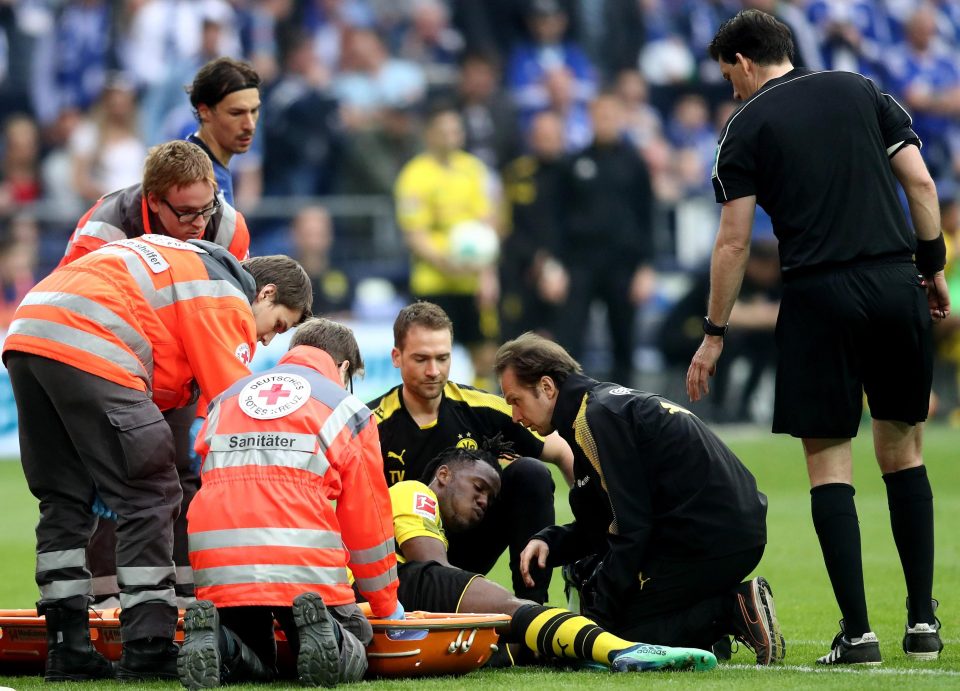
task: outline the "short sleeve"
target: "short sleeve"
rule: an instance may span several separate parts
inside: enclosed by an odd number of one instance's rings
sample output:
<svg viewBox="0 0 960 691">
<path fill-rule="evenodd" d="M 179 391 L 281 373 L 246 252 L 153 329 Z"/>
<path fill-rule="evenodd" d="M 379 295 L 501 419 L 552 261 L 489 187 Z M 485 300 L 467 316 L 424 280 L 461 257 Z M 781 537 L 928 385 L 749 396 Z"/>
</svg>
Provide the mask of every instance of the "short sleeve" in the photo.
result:
<svg viewBox="0 0 960 691">
<path fill-rule="evenodd" d="M 437 497 L 426 485 L 413 481 L 399 483 L 389 488 L 393 516 L 394 530 L 397 543 L 401 548 L 404 542 L 417 537 L 428 537 L 440 540 L 446 548 L 447 541 L 443 533 Z"/>
<path fill-rule="evenodd" d="M 756 194 L 756 147 L 754 136 L 739 118 L 743 111 L 736 111 L 728 122 L 722 133 L 716 150 L 712 175 L 712 182 L 717 203 L 721 203 Z"/>
<path fill-rule="evenodd" d="M 912 128 L 912 121 L 906 110 L 890 95 L 882 92 L 871 80 L 870 83 L 876 99 L 878 117 L 884 144 L 888 148 L 898 143 L 912 140 L 919 142 L 919 138 Z"/>
</svg>

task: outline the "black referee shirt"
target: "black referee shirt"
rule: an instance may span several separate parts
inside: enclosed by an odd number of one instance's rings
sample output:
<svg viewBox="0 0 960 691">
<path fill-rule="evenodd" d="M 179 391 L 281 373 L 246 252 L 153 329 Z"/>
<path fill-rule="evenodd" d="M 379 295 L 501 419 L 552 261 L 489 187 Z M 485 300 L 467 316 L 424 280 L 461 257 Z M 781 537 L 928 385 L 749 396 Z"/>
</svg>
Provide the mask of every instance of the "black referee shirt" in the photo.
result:
<svg viewBox="0 0 960 691">
<path fill-rule="evenodd" d="M 720 137 L 712 179 L 718 203 L 756 194 L 759 205 L 770 215 L 780 246 L 781 265 L 785 278 L 796 268 L 851 264 L 889 257 L 901 257 L 908 261 L 915 249 L 915 238 L 898 200 L 897 183 L 887 157 L 901 141 L 920 144 L 905 110 L 890 96 L 881 92 L 873 82 L 859 74 L 844 72 L 814 72 L 796 68 L 785 75 L 767 82 L 731 116 Z"/>
<path fill-rule="evenodd" d="M 505 439 L 513 443 L 513 450 L 521 456 L 538 458 L 542 455 L 544 443 L 541 438 L 513 421 L 511 410 L 502 397 L 452 382 L 447 382 L 444 388 L 436 423 L 424 428 L 417 424 L 404 406 L 401 385 L 392 389 L 381 397 L 367 404 L 376 416 L 384 465 L 384 473 L 389 486 L 405 480 L 419 480 L 426 465 L 442 451 L 454 446 L 475 448 L 486 439 L 501 433 Z"/>
</svg>

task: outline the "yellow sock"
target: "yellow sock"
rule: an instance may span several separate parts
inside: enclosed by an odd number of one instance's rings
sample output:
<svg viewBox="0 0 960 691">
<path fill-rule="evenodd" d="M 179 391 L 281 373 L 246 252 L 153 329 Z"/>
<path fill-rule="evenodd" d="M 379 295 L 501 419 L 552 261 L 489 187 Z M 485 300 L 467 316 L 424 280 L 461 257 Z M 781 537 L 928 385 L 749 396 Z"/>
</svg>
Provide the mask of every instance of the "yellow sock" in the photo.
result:
<svg viewBox="0 0 960 691">
<path fill-rule="evenodd" d="M 594 661 L 606 665 L 610 663 L 612 652 L 630 647 L 635 644 L 620 638 L 603 629 L 590 619 L 564 609 L 541 606 L 529 606 L 520 609 L 514 616 L 514 628 L 518 638 L 522 638 L 527 647 L 540 654 L 549 657 L 564 657 Z"/>
</svg>

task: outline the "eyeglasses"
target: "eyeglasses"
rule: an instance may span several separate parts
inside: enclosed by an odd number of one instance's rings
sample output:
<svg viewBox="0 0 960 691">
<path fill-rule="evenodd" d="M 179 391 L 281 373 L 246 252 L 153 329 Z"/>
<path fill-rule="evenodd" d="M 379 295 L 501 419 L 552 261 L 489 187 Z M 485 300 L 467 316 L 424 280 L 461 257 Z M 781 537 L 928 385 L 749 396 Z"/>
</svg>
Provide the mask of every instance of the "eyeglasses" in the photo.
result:
<svg viewBox="0 0 960 691">
<path fill-rule="evenodd" d="M 191 223 L 200 217 L 207 219 L 211 217 L 220 209 L 221 205 L 219 199 L 215 197 L 211 206 L 194 212 L 181 212 L 174 207 L 164 198 L 160 199 L 176 217 L 180 223 Z"/>
</svg>

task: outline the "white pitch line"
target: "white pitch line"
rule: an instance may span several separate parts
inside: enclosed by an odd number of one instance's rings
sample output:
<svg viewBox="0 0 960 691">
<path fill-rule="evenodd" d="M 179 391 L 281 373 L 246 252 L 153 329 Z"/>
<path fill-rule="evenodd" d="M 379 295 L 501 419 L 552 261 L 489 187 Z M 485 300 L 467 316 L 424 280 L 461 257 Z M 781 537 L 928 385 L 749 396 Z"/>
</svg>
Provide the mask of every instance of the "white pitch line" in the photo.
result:
<svg viewBox="0 0 960 691">
<path fill-rule="evenodd" d="M 833 639 L 819 640 L 804 640 L 787 638 L 785 639 L 787 647 L 791 645 L 827 646 L 828 648 Z M 942 638 L 942 641 L 945 645 L 956 644 L 960 643 L 960 638 L 954 639 Z M 898 637 L 897 641 L 901 640 Z"/>
<path fill-rule="evenodd" d="M 777 665 L 763 666 L 740 664 L 722 664 L 716 668 L 716 671 L 731 670 L 755 670 L 769 673 L 786 672 L 800 672 L 816 674 L 858 674 L 920 676 L 943 677 L 960 677 L 960 671 L 928 669 L 911 669 L 857 666 L 829 666 L 809 667 L 797 665 Z"/>
</svg>

